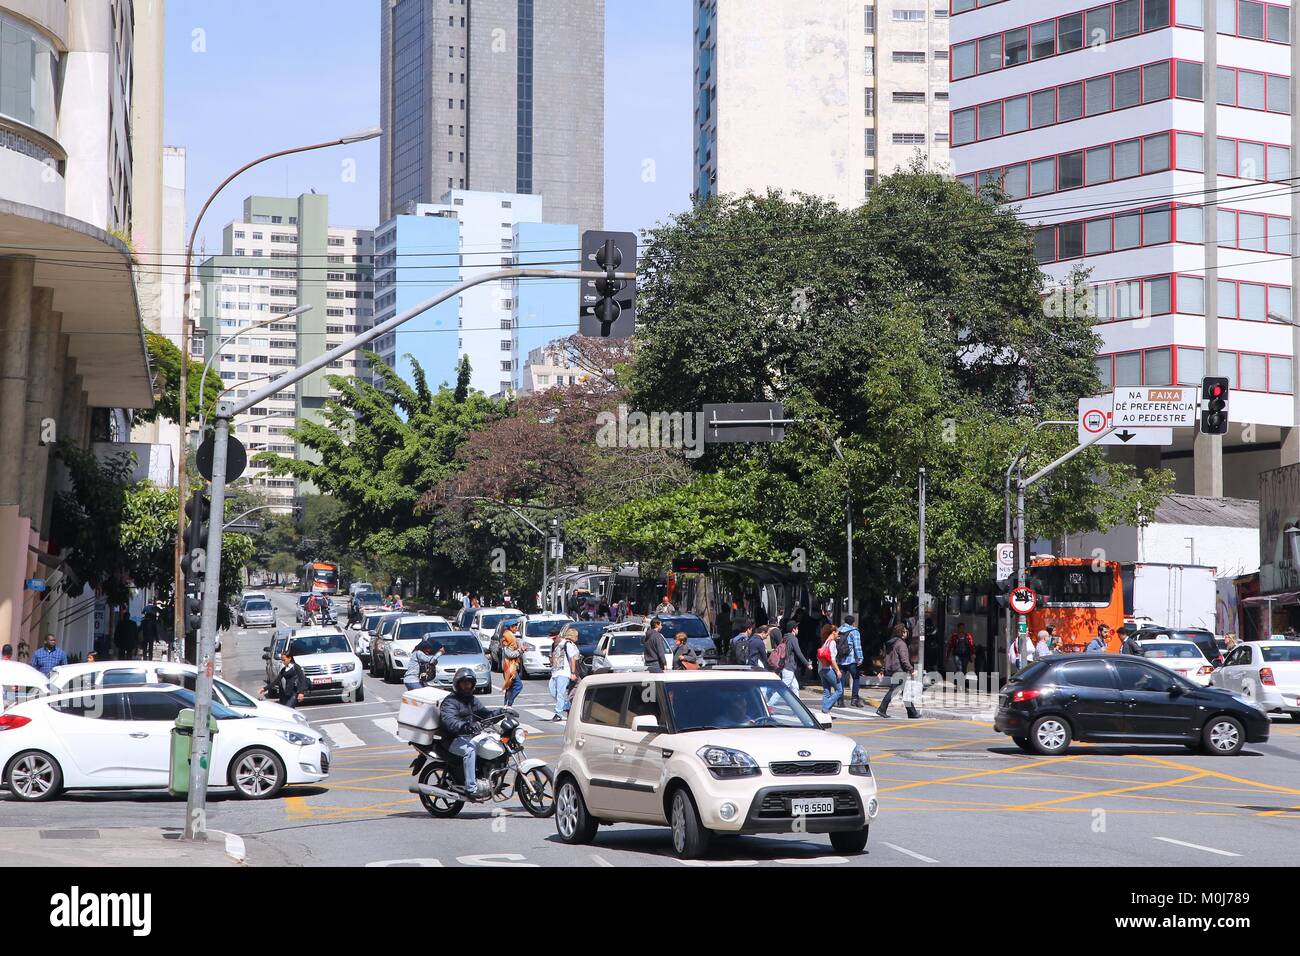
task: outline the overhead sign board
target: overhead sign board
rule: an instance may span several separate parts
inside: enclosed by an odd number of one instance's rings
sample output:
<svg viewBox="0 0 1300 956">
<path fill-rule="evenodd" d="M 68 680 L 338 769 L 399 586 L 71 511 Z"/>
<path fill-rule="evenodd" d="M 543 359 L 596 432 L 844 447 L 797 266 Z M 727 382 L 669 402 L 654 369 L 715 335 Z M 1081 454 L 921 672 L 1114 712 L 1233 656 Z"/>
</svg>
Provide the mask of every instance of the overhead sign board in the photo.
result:
<svg viewBox="0 0 1300 956">
<path fill-rule="evenodd" d="M 1078 400 L 1077 436 L 1081 444 L 1107 429 L 1114 420 L 1114 406 L 1115 392 Z M 1094 443 L 1099 445 L 1162 446 L 1173 444 L 1172 426 L 1136 426 L 1130 423 L 1119 428 Z M 1124 389 L 1124 391 L 1145 391 L 1145 389 Z"/>
</svg>

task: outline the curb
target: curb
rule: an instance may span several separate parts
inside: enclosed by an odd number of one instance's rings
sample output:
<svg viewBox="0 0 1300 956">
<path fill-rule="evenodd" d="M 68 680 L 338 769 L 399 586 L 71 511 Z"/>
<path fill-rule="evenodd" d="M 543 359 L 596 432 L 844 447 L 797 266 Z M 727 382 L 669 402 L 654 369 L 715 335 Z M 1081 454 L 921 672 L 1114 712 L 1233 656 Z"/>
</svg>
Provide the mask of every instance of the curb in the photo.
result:
<svg viewBox="0 0 1300 956">
<path fill-rule="evenodd" d="M 237 863 L 242 865 L 246 863 L 246 848 L 243 839 L 236 834 L 219 831 L 209 831 L 211 837 L 224 839 L 224 851 L 228 857 Z"/>
</svg>

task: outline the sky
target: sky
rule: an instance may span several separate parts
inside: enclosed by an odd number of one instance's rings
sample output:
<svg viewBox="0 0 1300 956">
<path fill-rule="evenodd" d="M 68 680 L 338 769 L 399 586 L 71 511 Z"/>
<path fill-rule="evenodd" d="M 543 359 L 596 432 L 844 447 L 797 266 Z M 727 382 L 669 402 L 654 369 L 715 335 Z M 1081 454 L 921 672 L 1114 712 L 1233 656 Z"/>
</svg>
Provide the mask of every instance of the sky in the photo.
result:
<svg viewBox="0 0 1300 956">
<path fill-rule="evenodd" d="M 187 230 L 209 192 L 227 175 L 254 157 L 282 148 L 327 140 L 379 124 L 379 7 L 374 0 L 171 0 L 166 11 L 164 142 L 187 149 Z M 605 227 L 629 231 L 651 226 L 688 207 L 692 180 L 692 0 L 607 0 L 605 102 Z M 295 196 L 312 188 L 329 196 L 331 224 L 372 228 L 378 224 L 378 140 L 275 159 L 244 174 L 227 187 L 204 216 L 198 248 L 219 252 L 221 226 L 240 215 L 243 198 L 250 194 Z"/>
</svg>

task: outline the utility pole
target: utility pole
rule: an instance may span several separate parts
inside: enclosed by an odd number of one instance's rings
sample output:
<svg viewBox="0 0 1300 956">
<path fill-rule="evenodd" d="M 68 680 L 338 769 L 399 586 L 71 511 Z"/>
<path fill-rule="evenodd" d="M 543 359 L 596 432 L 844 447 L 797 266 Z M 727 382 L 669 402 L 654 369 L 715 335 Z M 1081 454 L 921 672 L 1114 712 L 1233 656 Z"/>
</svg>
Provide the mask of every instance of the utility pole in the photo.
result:
<svg viewBox="0 0 1300 956">
<path fill-rule="evenodd" d="M 918 480 L 919 516 L 918 555 L 918 654 L 917 669 L 924 681 L 925 647 L 926 587 L 926 519 L 925 515 L 927 483 L 925 467 L 919 467 Z"/>
<path fill-rule="evenodd" d="M 555 278 L 569 279 L 608 278 L 604 272 L 513 267 L 494 270 L 462 281 L 291 370 L 241 400 L 219 402 L 215 412 L 214 445 L 211 486 L 212 513 L 216 516 L 209 528 L 204 599 L 199 641 L 189 788 L 184 838 L 199 841 L 206 839 L 206 797 L 211 740 L 208 722 L 211 710 L 218 605 L 222 558 L 220 517 L 224 514 L 228 439 L 231 421 L 239 414 L 411 320 L 427 311 L 477 285 L 508 279 Z M 615 273 L 615 278 L 635 281 L 635 272 Z"/>
</svg>

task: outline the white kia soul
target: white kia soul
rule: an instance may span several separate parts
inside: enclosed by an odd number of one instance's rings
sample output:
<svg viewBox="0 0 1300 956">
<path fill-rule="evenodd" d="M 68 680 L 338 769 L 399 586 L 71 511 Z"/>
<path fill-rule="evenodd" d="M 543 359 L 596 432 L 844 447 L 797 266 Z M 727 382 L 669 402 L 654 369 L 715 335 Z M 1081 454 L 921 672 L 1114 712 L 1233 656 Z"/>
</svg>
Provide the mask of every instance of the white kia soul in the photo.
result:
<svg viewBox="0 0 1300 956">
<path fill-rule="evenodd" d="M 560 839 L 569 844 L 591 843 L 601 823 L 631 822 L 671 826 L 673 851 L 684 859 L 705 854 L 713 834 L 827 833 L 836 851 L 856 854 L 866 847 L 870 822 L 878 811 L 877 789 L 865 751 L 850 738 L 834 735 L 775 675 L 753 671 L 708 671 L 593 675 L 579 683 L 566 728 L 556 776 L 556 824 Z"/>
</svg>

